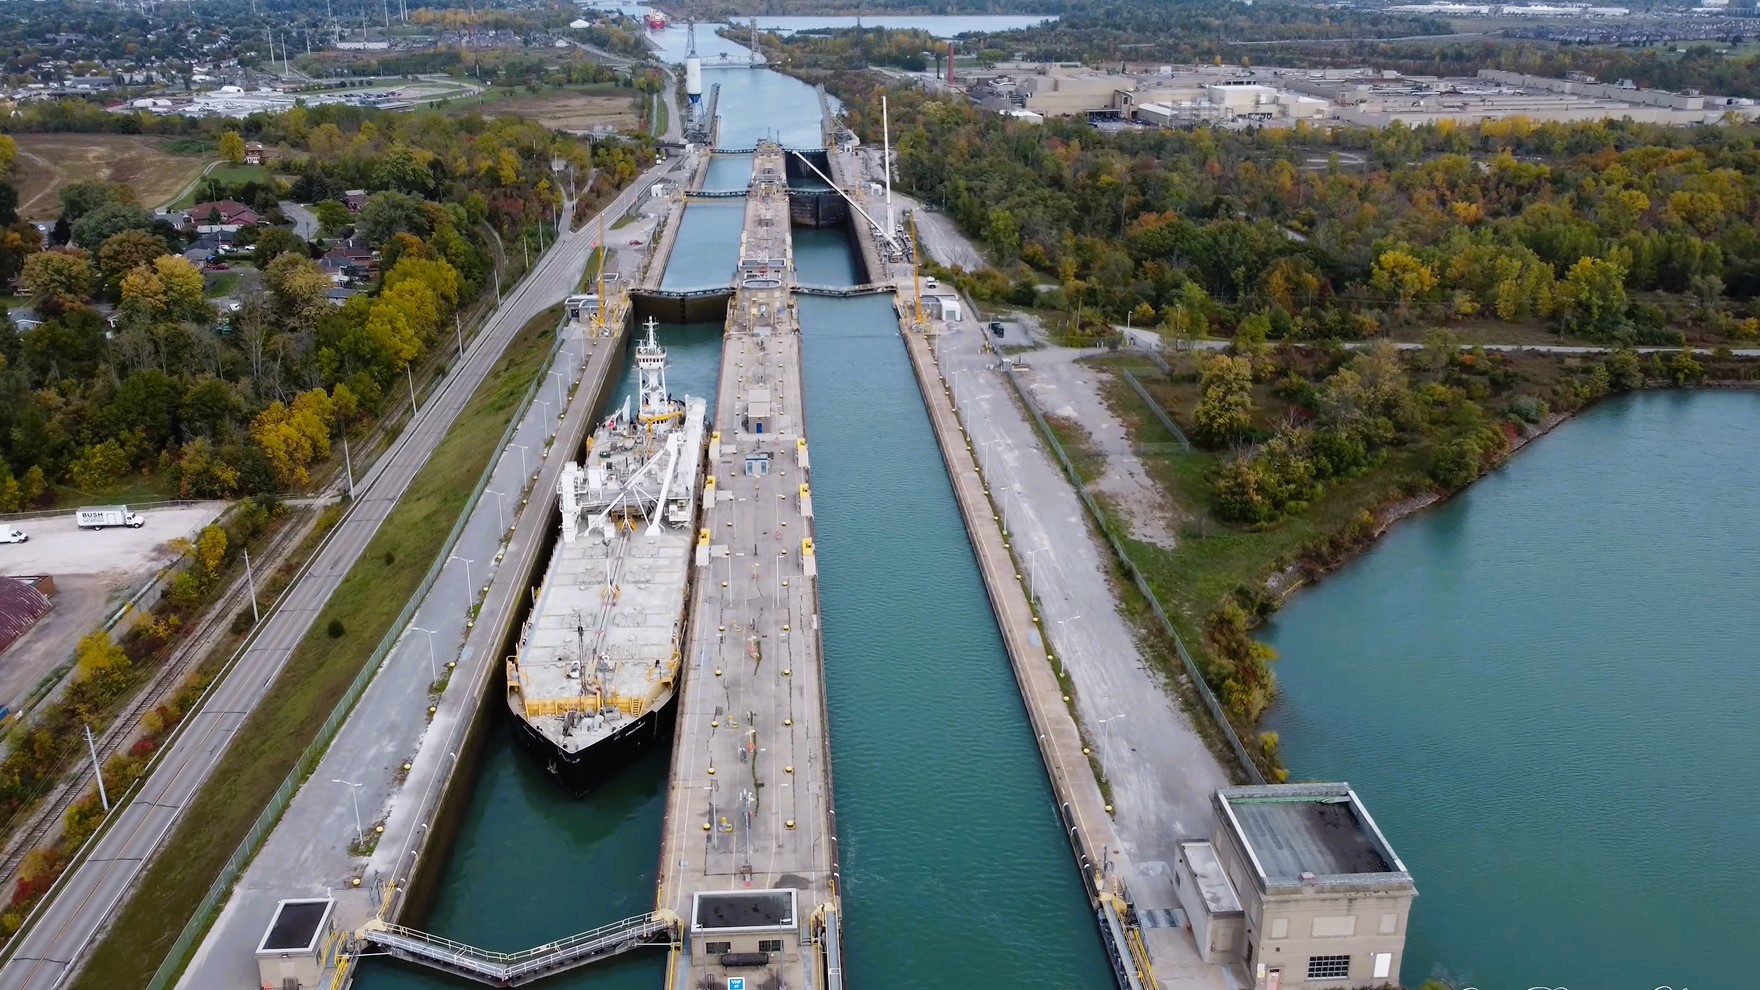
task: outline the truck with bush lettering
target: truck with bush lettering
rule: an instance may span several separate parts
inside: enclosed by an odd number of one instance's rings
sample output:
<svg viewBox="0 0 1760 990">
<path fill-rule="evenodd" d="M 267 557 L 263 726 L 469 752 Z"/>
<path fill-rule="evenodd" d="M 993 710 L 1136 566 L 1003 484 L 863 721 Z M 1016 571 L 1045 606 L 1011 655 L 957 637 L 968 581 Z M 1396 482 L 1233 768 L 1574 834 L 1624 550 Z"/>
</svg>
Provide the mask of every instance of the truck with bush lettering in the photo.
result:
<svg viewBox="0 0 1760 990">
<path fill-rule="evenodd" d="M 76 510 L 76 520 L 79 528 L 98 530 L 105 528 L 125 526 L 139 529 L 144 523 L 143 517 L 132 511 L 125 504 L 115 506 L 87 507 Z"/>
</svg>

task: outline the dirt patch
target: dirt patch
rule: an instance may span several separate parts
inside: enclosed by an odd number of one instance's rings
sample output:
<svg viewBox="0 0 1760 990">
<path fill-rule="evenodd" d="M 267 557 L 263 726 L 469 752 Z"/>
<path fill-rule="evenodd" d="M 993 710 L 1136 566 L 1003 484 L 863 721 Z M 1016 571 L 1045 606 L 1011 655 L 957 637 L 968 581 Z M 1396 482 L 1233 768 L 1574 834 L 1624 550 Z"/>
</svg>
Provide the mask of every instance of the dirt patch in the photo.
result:
<svg viewBox="0 0 1760 990">
<path fill-rule="evenodd" d="M 133 188 L 140 204 L 149 209 L 175 199 L 206 164 L 200 157 L 176 155 L 165 150 L 165 139 L 137 135 L 15 134 L 19 152 L 14 176 L 20 197 L 19 216 L 29 219 L 52 219 L 60 215 L 59 190 L 72 181 L 91 180 L 126 183 Z"/>
<path fill-rule="evenodd" d="M 1177 544 L 1173 527 L 1181 515 L 1163 489 L 1152 480 L 1133 448 L 1127 428 L 1104 400 L 1102 373 L 1078 363 L 1077 359 L 1093 352 L 1049 346 L 1022 357 L 1035 370 L 1023 379 L 1045 413 L 1074 422 L 1090 437 L 1093 451 L 1102 457 L 1103 470 L 1091 487 L 1124 519 L 1133 538 L 1171 550 Z"/>
<path fill-rule="evenodd" d="M 573 131 L 587 131 L 599 126 L 607 126 L 620 130 L 635 130 L 640 122 L 634 95 L 607 95 L 567 92 L 557 92 L 518 97 L 487 105 L 480 110 L 486 116 L 518 116 L 558 130 Z M 478 112 L 473 106 L 467 112 Z"/>
</svg>

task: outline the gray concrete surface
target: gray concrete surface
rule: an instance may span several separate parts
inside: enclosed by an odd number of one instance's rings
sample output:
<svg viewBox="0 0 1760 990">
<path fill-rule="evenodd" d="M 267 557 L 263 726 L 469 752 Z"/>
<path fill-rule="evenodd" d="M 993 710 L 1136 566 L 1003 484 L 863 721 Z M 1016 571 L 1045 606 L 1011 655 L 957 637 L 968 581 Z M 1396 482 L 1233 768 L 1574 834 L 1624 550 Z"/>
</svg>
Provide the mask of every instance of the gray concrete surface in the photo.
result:
<svg viewBox="0 0 1760 990">
<path fill-rule="evenodd" d="M 533 316 L 575 289 L 590 238 L 581 230 L 561 238 L 522 282 L 514 287 L 467 350 L 466 358 L 429 397 L 415 422 L 400 433 L 395 445 L 356 481 L 357 502 L 289 591 L 229 674 L 213 688 L 204 708 L 190 717 L 105 834 L 94 845 L 88 858 L 65 876 L 30 929 L 14 940 L 13 954 L 0 969 L 0 985 L 10 990 L 49 990 L 61 983 L 82 957 L 212 769 L 229 740 L 278 673 L 327 600 L 514 334 Z M 612 215 L 620 215 L 658 173 L 651 169 L 610 205 Z M 167 919 L 167 926 L 181 926 L 183 919 Z"/>
<path fill-rule="evenodd" d="M 0 703 L 18 713 L 33 689 L 58 666 L 71 661 L 79 639 L 99 628 L 108 616 L 129 596 L 134 586 L 125 576 L 112 574 L 82 575 L 71 574 L 57 577 L 55 593 L 51 596 L 52 608 L 22 636 L 0 653 Z"/>
<path fill-rule="evenodd" d="M 816 561 L 804 542 L 812 536 L 807 455 L 796 453 L 805 434 L 799 328 L 785 286 L 739 290 L 721 363 L 715 424 L 722 441 L 711 446 L 707 471 L 718 487 L 702 518 L 712 544 L 697 573 L 682 688 L 660 863 L 661 905 L 688 919 L 695 892 L 785 886 L 800 888 L 798 910 L 807 915 L 830 900 L 835 832 L 830 815 L 831 773 L 818 620 Z M 782 189 L 756 187 L 747 200 L 742 257 L 776 259 L 788 251 L 788 198 Z M 728 974 L 716 965 L 697 973 L 684 953 L 669 990 L 723 983 Z M 803 953 L 802 971 L 751 970 L 756 984 L 778 976 L 787 985 L 817 987 L 812 953 Z M 762 388 L 773 414 L 760 432 L 746 432 L 747 402 Z M 745 458 L 766 452 L 772 456 L 767 475 L 746 476 Z M 759 149 L 757 172 L 768 162 L 780 176 L 782 160 Z M 749 822 L 742 814 L 741 792 L 754 795 Z M 769 786 L 779 795 L 756 801 L 757 786 Z M 775 315 L 774 322 L 752 317 L 759 307 Z M 780 233 L 781 244 L 760 234 L 764 228 Z"/>
<path fill-rule="evenodd" d="M 216 501 L 187 506 L 140 510 L 144 523 L 139 529 L 111 528 L 96 531 L 79 529 L 71 508 L 66 514 L 13 523 L 31 538 L 24 544 L 0 544 L 0 575 L 120 574 L 142 578 L 177 559 L 177 553 L 167 545 L 175 538 L 190 539 L 219 515 L 227 503 Z"/>
</svg>

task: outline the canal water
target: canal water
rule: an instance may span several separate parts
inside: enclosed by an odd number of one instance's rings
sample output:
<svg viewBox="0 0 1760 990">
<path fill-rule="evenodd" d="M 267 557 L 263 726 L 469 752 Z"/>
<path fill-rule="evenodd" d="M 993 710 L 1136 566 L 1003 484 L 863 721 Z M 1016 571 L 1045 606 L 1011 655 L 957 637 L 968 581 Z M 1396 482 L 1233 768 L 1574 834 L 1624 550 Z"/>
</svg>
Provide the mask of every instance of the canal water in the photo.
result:
<svg viewBox="0 0 1760 990">
<path fill-rule="evenodd" d="M 1113 985 L 994 617 L 902 343 L 889 296 L 842 299 L 802 297 L 804 392 L 811 448 L 827 688 L 844 886 L 846 969 L 853 987 L 1101 989 Z"/>
<path fill-rule="evenodd" d="M 1355 785 L 1418 884 L 1402 976 L 1411 985 L 1441 972 L 1483 990 L 1560 986 L 1637 990 L 1738 986 L 1730 952 L 1753 934 L 1750 885 L 1760 874 L 1760 665 L 1753 662 L 1760 578 L 1760 402 L 1750 391 L 1648 393 L 1609 401 L 1565 424 L 1451 502 L 1398 525 L 1371 553 L 1292 601 L 1267 627 L 1266 638 L 1280 653 L 1281 699 L 1271 719 L 1295 779 L 1346 779 Z"/>
<path fill-rule="evenodd" d="M 851 985 L 900 988 L 1019 987 L 1100 990 L 1112 982 L 1009 665 L 890 307 L 884 296 L 844 300 L 804 297 L 801 302 L 807 419 L 813 450 L 822 615 L 845 900 L 845 972 Z M 500 723 L 481 758 L 470 804 L 429 913 L 412 921 L 435 933 L 491 949 L 514 951 L 652 908 L 668 755 L 653 754 L 584 801 L 569 800 L 533 769 Z M 744 71 L 722 93 L 723 136 L 757 132 L 741 118 L 761 121 L 791 142 L 806 134 L 817 144 L 818 99 L 809 87 L 767 71 Z M 663 282 L 668 289 L 707 286 L 734 266 L 742 204 L 692 203 Z M 720 353 L 721 327 L 664 327 L 671 390 L 712 396 Z M 851 247 L 842 230 L 796 230 L 795 253 L 800 279 L 813 284 L 852 284 L 857 276 Z M 654 990 L 664 978 L 661 954 L 636 954 L 544 983 L 562 990 Z M 369 963 L 361 972 L 362 990 L 411 990 L 465 985 L 412 968 Z M 627 372 L 614 403 L 633 387 Z"/>
<path fill-rule="evenodd" d="M 688 290 L 731 285 L 738 262 L 740 236 L 744 219 L 744 200 L 730 199 L 724 201 L 690 202 L 684 209 L 679 231 L 671 250 L 660 286 L 663 290 Z"/>
</svg>

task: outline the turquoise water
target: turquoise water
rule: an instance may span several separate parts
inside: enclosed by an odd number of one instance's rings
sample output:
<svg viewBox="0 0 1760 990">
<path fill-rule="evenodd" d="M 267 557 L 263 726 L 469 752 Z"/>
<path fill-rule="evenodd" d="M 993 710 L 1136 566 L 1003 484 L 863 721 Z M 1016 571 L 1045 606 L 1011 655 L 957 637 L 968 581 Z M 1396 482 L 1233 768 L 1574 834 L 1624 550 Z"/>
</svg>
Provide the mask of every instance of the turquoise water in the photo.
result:
<svg viewBox="0 0 1760 990">
<path fill-rule="evenodd" d="M 1292 601 L 1267 628 L 1284 694 L 1271 719 L 1295 778 L 1347 779 L 1354 784 L 1419 885 L 1402 976 L 1411 985 L 1442 971 L 1479 989 L 1711 987 L 1740 986 L 1727 956 L 1753 933 L 1748 887 L 1760 871 L 1760 667 L 1753 660 L 1760 571 L 1760 398 L 1750 392 L 1649 393 L 1608 402 L 1559 428 L 1451 502 L 1398 525 L 1370 554 Z"/>
<path fill-rule="evenodd" d="M 792 232 L 794 245 L 797 282 L 807 285 L 842 286 L 856 284 L 856 277 L 853 253 L 849 249 L 849 241 L 845 231 L 830 229 L 797 229 Z"/>
<path fill-rule="evenodd" d="M 674 242 L 660 288 L 670 290 L 687 290 L 731 285 L 738 260 L 740 234 L 744 219 L 744 200 L 693 202 L 685 206 L 678 235 Z"/>
<path fill-rule="evenodd" d="M 904 988 L 1106 988 L 1112 981 L 1012 673 L 887 297 L 842 300 L 804 297 L 800 299 L 807 422 L 812 454 L 823 635 L 846 923 L 846 970 L 853 986 Z"/>
<path fill-rule="evenodd" d="M 717 155 L 711 158 L 704 180 L 703 191 L 742 191 L 749 188 L 753 169 L 753 155 Z"/>
</svg>

